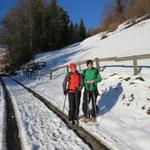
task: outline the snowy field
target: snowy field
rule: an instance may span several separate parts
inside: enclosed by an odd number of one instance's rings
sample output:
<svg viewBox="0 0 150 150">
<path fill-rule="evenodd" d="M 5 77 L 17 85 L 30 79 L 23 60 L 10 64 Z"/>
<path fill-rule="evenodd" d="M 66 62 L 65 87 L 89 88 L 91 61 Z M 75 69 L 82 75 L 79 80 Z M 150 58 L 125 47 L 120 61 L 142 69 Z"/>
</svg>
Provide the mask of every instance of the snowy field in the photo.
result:
<svg viewBox="0 0 150 150">
<path fill-rule="evenodd" d="M 141 60 L 139 63 L 139 74 L 135 76 L 133 74 L 133 62 L 107 62 L 99 64 L 103 67 L 101 73 L 103 80 L 98 86 L 100 94 L 97 101 L 100 108 L 100 111 L 98 115 L 98 122 L 85 124 L 80 122 L 80 125 L 107 144 L 115 149 L 124 150 L 150 150 L 150 116 L 146 113 L 150 106 L 150 60 Z M 97 57 L 104 58 L 102 57 L 122 56 L 126 56 L 142 54 L 150 54 L 150 18 L 127 29 L 122 25 L 115 31 L 111 33 L 106 33 L 108 37 L 102 40 L 101 38 L 104 33 L 100 33 L 83 41 L 83 42 L 71 45 L 63 49 L 41 54 L 35 56 L 35 61 L 47 61 L 47 66 L 41 72 L 41 80 L 38 79 L 38 71 L 36 74 L 36 79 L 30 79 L 20 74 L 14 77 L 29 87 L 36 91 L 56 106 L 61 109 L 64 101 L 64 97 L 62 89 L 62 83 L 65 76 L 66 70 L 62 69 L 54 73 L 53 80 L 49 80 L 48 68 L 53 68 L 74 62 L 90 59 Z M 44 128 L 39 130 L 51 130 L 52 126 L 57 126 L 59 121 L 52 122 L 51 117 L 52 119 L 54 115 L 38 102 L 38 107 L 36 102 L 30 104 L 33 109 L 29 109 L 25 110 L 31 115 L 34 113 L 38 113 L 40 118 L 32 122 L 28 123 L 31 127 L 28 129 L 27 125 L 23 125 L 32 133 L 32 124 L 40 128 L 39 122 L 45 118 Z M 27 137 L 32 141 L 42 140 L 39 142 L 48 142 L 45 146 L 51 146 L 47 139 L 49 138 L 45 137 L 38 140 L 39 136 Z M 18 95 L 16 87 L 13 82 L 11 86 L 12 93 L 14 97 L 19 96 L 21 99 L 23 95 Z M 27 106 L 24 106 L 20 100 L 15 103 L 21 103 L 17 106 L 24 107 L 28 107 L 28 99 L 26 99 Z M 28 122 L 28 117 L 25 113 L 22 118 Z M 68 110 L 68 102 L 65 108 L 65 114 Z M 80 114 L 80 118 L 82 118 L 83 114 L 81 109 Z M 63 139 L 62 145 L 68 141 Z M 51 137 L 52 139 L 53 137 L 52 133 L 49 133 Z M 71 136 L 71 131 L 67 131 Z M 38 135 L 40 132 L 34 132 Z M 80 107 L 82 107 L 82 98 L 81 103 Z M 83 70 L 86 66 L 82 66 Z M 64 130 L 60 133 L 64 134 Z"/>
<path fill-rule="evenodd" d="M 12 100 L 15 111 L 16 116 L 19 127 L 21 142 L 22 140 L 22 146 L 24 150 L 57 150 L 70 150 L 74 149 L 85 150 L 89 150 L 90 148 L 79 138 L 77 136 L 74 132 L 67 128 L 67 127 L 64 123 L 60 124 L 60 119 L 41 102 L 21 86 L 17 84 L 13 81 L 7 78 L 6 77 L 4 81 L 5 81 L 7 85 L 7 87 L 11 95 Z"/>
</svg>

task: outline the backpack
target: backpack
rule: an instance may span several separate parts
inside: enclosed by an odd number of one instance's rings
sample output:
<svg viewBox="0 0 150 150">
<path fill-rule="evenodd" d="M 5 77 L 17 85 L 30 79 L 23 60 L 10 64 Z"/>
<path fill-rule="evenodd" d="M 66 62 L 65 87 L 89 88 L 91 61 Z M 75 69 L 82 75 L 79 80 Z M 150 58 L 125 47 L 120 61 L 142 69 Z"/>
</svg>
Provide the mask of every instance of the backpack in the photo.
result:
<svg viewBox="0 0 150 150">
<path fill-rule="evenodd" d="M 75 73 L 70 72 L 68 76 L 68 81 L 69 85 L 68 83 L 68 88 L 70 92 L 73 92 L 79 88 L 80 84 L 80 73 L 77 72 Z"/>
</svg>

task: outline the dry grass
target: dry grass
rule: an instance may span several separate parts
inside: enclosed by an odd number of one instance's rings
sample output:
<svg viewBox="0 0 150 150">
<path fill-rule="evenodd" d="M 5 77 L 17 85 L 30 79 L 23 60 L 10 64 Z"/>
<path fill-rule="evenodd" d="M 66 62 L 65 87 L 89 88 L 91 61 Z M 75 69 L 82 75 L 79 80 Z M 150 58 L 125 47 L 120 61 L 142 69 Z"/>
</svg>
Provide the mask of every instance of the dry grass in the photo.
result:
<svg viewBox="0 0 150 150">
<path fill-rule="evenodd" d="M 125 15 L 126 19 L 137 17 L 140 17 L 148 13 L 150 13 L 150 0 L 136 0 L 133 4 L 126 9 Z"/>
<path fill-rule="evenodd" d="M 132 24 L 131 24 L 126 28 L 128 28 L 141 21 L 146 19 L 150 18 L 150 0 L 135 0 L 134 3 L 131 4 L 126 7 L 124 11 L 124 14 L 120 14 L 117 12 L 116 11 L 114 5 L 113 0 L 109 0 L 108 4 L 106 4 L 106 7 L 104 9 L 104 20 L 100 27 L 96 28 L 97 29 L 90 30 L 89 35 L 89 36 L 94 35 L 100 32 L 106 31 L 111 32 L 117 29 L 118 25 L 119 25 L 125 21 L 129 20 L 130 19 L 132 20 Z M 143 16 L 145 15 L 147 17 L 143 18 L 137 22 L 136 19 L 137 18 Z M 149 15 L 146 15 L 147 14 Z"/>
</svg>

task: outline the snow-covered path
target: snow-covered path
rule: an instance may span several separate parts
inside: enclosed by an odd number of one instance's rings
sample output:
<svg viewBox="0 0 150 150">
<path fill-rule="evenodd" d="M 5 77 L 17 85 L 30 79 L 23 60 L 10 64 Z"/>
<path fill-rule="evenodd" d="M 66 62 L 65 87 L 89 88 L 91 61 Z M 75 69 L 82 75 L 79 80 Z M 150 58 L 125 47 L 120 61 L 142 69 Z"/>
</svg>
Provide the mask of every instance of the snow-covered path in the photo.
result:
<svg viewBox="0 0 150 150">
<path fill-rule="evenodd" d="M 70 150 L 75 149 L 82 150 L 86 150 L 90 149 L 81 139 L 77 137 L 74 132 L 67 128 L 67 126 L 63 123 L 62 127 L 61 125 L 60 127 L 60 119 L 41 102 L 37 99 L 34 96 L 21 86 L 19 85 L 15 82 L 8 78 L 5 78 L 4 80 L 10 93 L 13 103 L 15 110 L 16 116 L 18 123 L 20 131 L 20 136 L 22 140 L 22 145 L 25 150 L 37 149 L 48 150 Z"/>
<path fill-rule="evenodd" d="M 0 81 L 0 150 L 3 149 L 4 150 L 5 148 L 5 107 L 4 94 L 1 83 Z"/>
</svg>

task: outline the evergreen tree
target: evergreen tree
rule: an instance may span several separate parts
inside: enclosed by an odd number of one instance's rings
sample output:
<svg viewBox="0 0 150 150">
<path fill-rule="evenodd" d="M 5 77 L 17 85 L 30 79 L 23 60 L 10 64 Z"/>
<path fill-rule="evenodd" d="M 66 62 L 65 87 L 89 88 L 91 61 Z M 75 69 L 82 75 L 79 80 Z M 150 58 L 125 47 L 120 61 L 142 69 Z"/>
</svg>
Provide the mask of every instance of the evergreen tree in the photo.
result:
<svg viewBox="0 0 150 150">
<path fill-rule="evenodd" d="M 86 37 L 86 29 L 84 23 L 84 22 L 81 18 L 80 22 L 79 31 L 80 41 L 84 40 Z"/>
<path fill-rule="evenodd" d="M 32 4 L 31 2 L 32 6 L 31 5 L 32 9 L 32 16 L 33 28 L 32 26 L 33 30 L 33 47 L 34 53 L 38 53 L 44 49 L 46 48 L 43 46 L 45 46 L 43 41 L 44 41 L 46 37 L 44 37 L 44 24 L 43 20 L 44 22 L 45 10 L 44 5 L 42 0 L 32 0 Z"/>
<path fill-rule="evenodd" d="M 47 9 L 46 18 L 46 27 L 47 33 L 46 37 L 47 37 L 48 48 L 51 49 L 55 49 L 60 48 L 68 44 L 68 38 L 69 32 L 68 34 L 69 22 L 69 16 L 68 16 L 66 11 L 64 11 L 64 9 L 58 6 L 55 0 L 52 0 L 52 1 L 49 5 Z"/>
<path fill-rule="evenodd" d="M 69 26 L 69 37 L 68 35 L 69 40 L 69 44 L 72 44 L 74 39 L 75 34 L 74 31 L 74 26 L 72 22 L 71 22 Z"/>
<path fill-rule="evenodd" d="M 18 67 L 32 58 L 32 56 L 40 52 L 53 50 L 56 49 L 61 48 L 68 45 L 79 41 L 84 39 L 86 35 L 86 31 L 83 20 L 81 20 L 80 25 L 71 23 L 69 17 L 67 13 L 63 8 L 58 5 L 56 0 L 51 0 L 50 3 L 46 3 L 47 0 L 18 0 L 16 7 L 9 11 L 5 17 L 0 28 L 0 44 L 2 40 L 2 42 L 6 44 L 6 46 L 10 52 L 11 63 L 14 68 Z"/>
<path fill-rule="evenodd" d="M 58 20 L 60 31 L 59 29 L 60 33 L 60 38 L 61 44 L 60 42 L 60 47 L 64 47 L 64 46 L 68 45 L 69 41 L 69 25 L 70 21 L 69 17 L 67 13 L 64 9 L 60 7 L 59 10 L 59 15 Z"/>
<path fill-rule="evenodd" d="M 79 27 L 77 23 L 74 25 L 71 21 L 69 28 L 69 40 L 70 38 L 69 44 L 74 44 L 72 43 L 79 42 L 80 41 L 79 34 Z"/>
<path fill-rule="evenodd" d="M 74 36 L 75 42 L 79 42 L 80 40 L 79 30 L 79 26 L 76 22 L 74 26 L 74 30 L 75 38 Z"/>
</svg>

